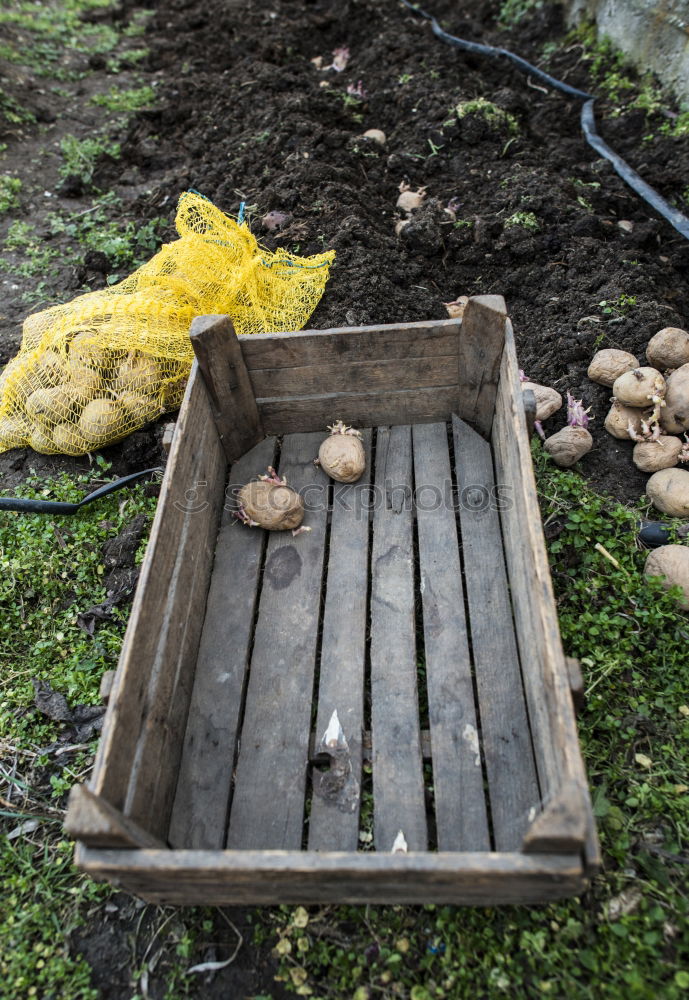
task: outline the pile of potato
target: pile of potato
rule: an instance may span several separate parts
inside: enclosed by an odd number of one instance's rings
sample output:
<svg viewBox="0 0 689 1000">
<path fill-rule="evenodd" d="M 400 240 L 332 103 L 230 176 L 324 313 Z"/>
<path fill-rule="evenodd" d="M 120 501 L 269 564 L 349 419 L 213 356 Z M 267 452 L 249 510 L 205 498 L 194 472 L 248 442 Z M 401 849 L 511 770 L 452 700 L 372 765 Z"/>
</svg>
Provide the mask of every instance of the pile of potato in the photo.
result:
<svg viewBox="0 0 689 1000">
<path fill-rule="evenodd" d="M 155 360 L 136 351 L 111 350 L 100 346 L 93 331 L 77 332 L 64 346 L 44 349 L 22 371 L 7 371 L 5 379 L 9 403 L 6 416 L 0 419 L 0 446 L 5 448 L 28 444 L 37 452 L 82 455 L 116 441 L 161 414 L 173 401 L 163 399 L 163 387 L 170 377 Z"/>
<path fill-rule="evenodd" d="M 640 470 L 652 474 L 647 484 L 647 494 L 657 509 L 672 516 L 689 516 L 689 471 L 675 468 L 680 463 L 689 461 L 689 332 L 676 328 L 663 328 L 651 339 L 646 350 L 647 366 L 640 366 L 637 358 L 622 350 L 602 350 L 595 355 L 588 369 L 588 376 L 593 381 L 612 388 L 612 405 L 605 421 L 605 429 L 616 438 L 634 440 L 633 462 Z"/>
</svg>

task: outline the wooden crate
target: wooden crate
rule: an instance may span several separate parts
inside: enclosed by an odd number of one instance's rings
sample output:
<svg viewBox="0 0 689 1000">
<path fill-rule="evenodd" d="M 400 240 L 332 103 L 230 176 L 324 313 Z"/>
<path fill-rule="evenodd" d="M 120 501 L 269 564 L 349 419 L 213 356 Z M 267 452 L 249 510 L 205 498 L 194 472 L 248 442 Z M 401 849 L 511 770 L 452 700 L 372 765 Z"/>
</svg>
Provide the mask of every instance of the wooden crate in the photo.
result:
<svg viewBox="0 0 689 1000">
<path fill-rule="evenodd" d="M 568 666 L 563 655 L 542 532 L 512 330 L 500 296 L 471 298 L 462 320 L 236 338 L 226 317 L 200 317 L 191 328 L 197 359 L 180 415 L 91 782 L 73 789 L 65 827 L 78 841 L 78 867 L 153 901 L 172 903 L 444 902 L 478 904 L 543 901 L 581 892 L 600 861 L 586 780 L 578 745 Z M 230 492 L 273 464 L 305 497 L 310 533 L 299 536 L 246 529 L 232 518 Z M 332 484 L 313 462 L 327 425 L 338 418 L 363 428 L 370 466 L 356 485 Z M 322 740 L 336 709 L 347 746 L 330 748 Z"/>
</svg>

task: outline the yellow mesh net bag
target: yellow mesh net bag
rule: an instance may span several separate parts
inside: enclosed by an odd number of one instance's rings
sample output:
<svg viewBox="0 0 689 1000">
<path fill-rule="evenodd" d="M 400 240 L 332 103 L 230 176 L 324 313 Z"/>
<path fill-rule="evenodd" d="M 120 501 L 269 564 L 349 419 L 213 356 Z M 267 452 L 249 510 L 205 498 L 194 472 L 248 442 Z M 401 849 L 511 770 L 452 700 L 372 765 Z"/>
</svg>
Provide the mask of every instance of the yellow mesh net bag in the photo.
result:
<svg viewBox="0 0 689 1000">
<path fill-rule="evenodd" d="M 201 195 L 189 191 L 180 197 L 176 220 L 179 239 L 162 247 L 158 254 L 122 282 L 26 318 L 20 351 L 0 375 L 0 451 L 27 445 L 44 454 L 82 455 L 117 441 L 164 413 L 180 405 L 193 358 L 188 329 L 194 316 L 204 314 L 229 314 L 239 335 L 301 329 L 322 297 L 334 251 L 300 259 L 280 249 L 273 254 L 261 248 L 247 226 L 230 219 Z"/>
</svg>

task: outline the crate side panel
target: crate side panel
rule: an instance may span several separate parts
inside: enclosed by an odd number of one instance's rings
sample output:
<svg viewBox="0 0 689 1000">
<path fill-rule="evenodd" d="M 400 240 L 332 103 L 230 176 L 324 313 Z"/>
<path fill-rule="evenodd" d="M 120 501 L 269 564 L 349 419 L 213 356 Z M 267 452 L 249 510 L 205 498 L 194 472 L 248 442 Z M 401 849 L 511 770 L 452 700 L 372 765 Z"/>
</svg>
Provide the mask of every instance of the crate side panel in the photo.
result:
<svg viewBox="0 0 689 1000">
<path fill-rule="evenodd" d="M 181 410 L 112 691 L 91 784 L 92 790 L 153 834 L 165 836 L 168 818 L 162 814 L 176 782 L 176 766 L 186 714 L 188 693 L 192 679 L 208 585 L 218 519 L 223 499 L 226 464 L 204 387 L 195 365 Z M 152 727 L 159 727 L 164 753 L 133 774 L 137 751 Z M 148 790 L 140 809 L 126 809 L 128 790 L 135 791 L 138 777 Z M 174 705 L 170 695 L 171 686 L 181 692 Z"/>
<path fill-rule="evenodd" d="M 567 668 L 562 648 L 525 419 L 521 399 L 521 388 L 512 327 L 508 322 L 492 439 L 498 482 L 505 487 L 505 502 L 500 508 L 515 619 L 536 758 L 544 800 L 549 801 L 571 780 L 584 791 L 582 801 L 588 813 L 588 841 L 586 850 L 592 869 L 599 865 L 599 852 L 584 766 L 580 751 Z"/>
<path fill-rule="evenodd" d="M 364 854 L 276 851 L 259 852 L 141 851 L 105 851 L 78 847 L 76 864 L 94 878 L 111 882 L 150 901 L 183 905 L 369 903 L 492 905 L 537 903 L 580 894 L 587 884 L 579 855 L 533 855 L 481 853 Z"/>
</svg>

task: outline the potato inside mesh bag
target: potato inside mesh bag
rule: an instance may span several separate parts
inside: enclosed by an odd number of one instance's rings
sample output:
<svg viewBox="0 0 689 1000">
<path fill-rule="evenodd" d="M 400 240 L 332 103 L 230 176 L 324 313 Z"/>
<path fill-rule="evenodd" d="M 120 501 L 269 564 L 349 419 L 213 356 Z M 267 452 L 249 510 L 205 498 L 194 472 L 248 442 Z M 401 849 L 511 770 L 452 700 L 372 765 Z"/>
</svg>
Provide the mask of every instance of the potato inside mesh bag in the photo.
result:
<svg viewBox="0 0 689 1000">
<path fill-rule="evenodd" d="M 176 223 L 180 236 L 122 282 L 26 318 L 20 351 L 0 375 L 0 451 L 27 445 L 41 452 L 81 455 L 116 442 L 181 403 L 193 359 L 188 329 L 195 315 L 224 313 L 230 316 L 239 334 L 301 329 L 321 297 L 335 252 L 300 258 L 280 250 L 273 253 L 261 248 L 247 227 L 226 216 L 202 196 L 187 191 L 179 200 Z"/>
</svg>

